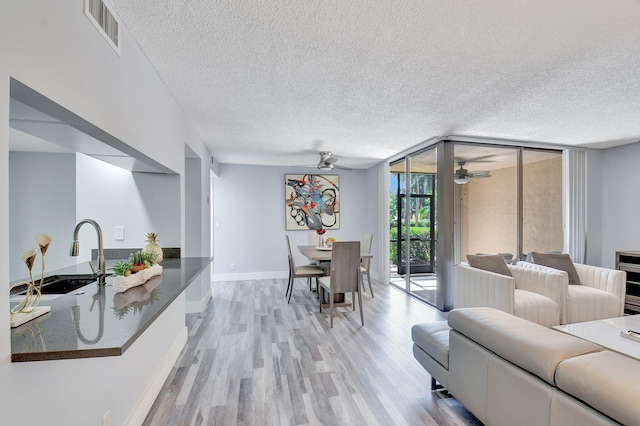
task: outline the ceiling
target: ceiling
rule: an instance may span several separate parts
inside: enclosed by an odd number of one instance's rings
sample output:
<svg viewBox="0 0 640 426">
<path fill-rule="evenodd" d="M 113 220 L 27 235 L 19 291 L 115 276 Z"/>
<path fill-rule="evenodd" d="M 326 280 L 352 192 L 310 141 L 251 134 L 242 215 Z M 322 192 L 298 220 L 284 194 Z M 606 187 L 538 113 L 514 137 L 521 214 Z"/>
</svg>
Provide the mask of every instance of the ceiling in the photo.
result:
<svg viewBox="0 0 640 426">
<path fill-rule="evenodd" d="M 607 148 L 640 140 L 640 77 L 640 2 L 636 0 L 439 1 L 431 0 L 378 1 L 175 0 L 171 2 L 110 0 L 115 10 L 220 163 L 295 165 L 316 165 L 319 150 L 333 151 L 345 167 L 365 168 L 433 137 L 459 135 Z"/>
</svg>

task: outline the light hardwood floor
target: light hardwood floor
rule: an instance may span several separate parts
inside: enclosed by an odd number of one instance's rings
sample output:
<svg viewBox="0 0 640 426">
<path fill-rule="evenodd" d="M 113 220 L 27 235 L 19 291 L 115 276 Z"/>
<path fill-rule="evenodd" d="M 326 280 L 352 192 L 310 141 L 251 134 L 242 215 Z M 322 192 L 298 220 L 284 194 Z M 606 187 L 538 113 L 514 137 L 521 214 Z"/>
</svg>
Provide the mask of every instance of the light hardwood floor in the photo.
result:
<svg viewBox="0 0 640 426">
<path fill-rule="evenodd" d="M 365 325 L 361 327 L 358 309 L 339 308 L 334 320 L 334 329 L 329 329 L 328 314 L 319 313 L 317 294 L 308 290 L 306 280 L 296 280 L 291 304 L 287 304 L 285 296 L 286 279 L 212 283 L 213 297 L 204 313 L 187 315 L 188 342 L 148 415 L 144 425 L 427 425 L 478 425 L 482 424 L 445 391 L 431 392 L 429 375 L 412 356 L 410 329 L 414 323 L 445 318 L 444 314 L 390 286 L 374 282 L 374 299 L 367 293 L 363 294 Z"/>
</svg>

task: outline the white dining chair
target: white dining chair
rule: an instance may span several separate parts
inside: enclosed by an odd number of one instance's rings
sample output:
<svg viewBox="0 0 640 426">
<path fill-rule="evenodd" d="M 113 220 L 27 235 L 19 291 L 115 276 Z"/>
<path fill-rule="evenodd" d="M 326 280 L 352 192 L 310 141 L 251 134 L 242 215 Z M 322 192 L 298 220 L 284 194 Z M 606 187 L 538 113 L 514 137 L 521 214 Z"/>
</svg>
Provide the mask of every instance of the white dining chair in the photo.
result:
<svg viewBox="0 0 640 426">
<path fill-rule="evenodd" d="M 309 265 L 296 266 L 291 246 L 291 243 L 288 235 L 285 235 L 287 245 L 289 261 L 289 276 L 287 290 L 285 295 L 288 297 L 288 304 L 290 301 L 293 290 L 294 280 L 297 278 L 307 278 L 311 290 L 311 280 L 314 276 L 316 279 L 316 288 L 318 288 L 318 278 L 325 275 L 324 270 L 317 266 Z"/>
<path fill-rule="evenodd" d="M 370 273 L 370 264 L 371 258 L 367 257 L 361 259 L 360 266 L 360 278 L 363 292 L 365 291 L 364 284 L 364 276 L 366 275 L 369 286 L 369 290 L 371 294 L 372 298 L 374 297 L 371 280 Z M 360 248 L 362 253 L 371 254 L 372 242 L 373 234 L 365 234 L 361 242 Z"/>
</svg>

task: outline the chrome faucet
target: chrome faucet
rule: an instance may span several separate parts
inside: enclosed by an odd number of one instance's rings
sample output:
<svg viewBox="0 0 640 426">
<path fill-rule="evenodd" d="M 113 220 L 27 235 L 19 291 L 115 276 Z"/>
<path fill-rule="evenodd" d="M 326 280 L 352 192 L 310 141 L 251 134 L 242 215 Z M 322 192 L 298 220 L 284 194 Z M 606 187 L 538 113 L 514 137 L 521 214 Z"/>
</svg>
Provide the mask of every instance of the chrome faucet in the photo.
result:
<svg viewBox="0 0 640 426">
<path fill-rule="evenodd" d="M 72 243 L 70 251 L 71 256 L 79 256 L 79 249 L 78 234 L 81 227 L 87 223 L 91 224 L 96 229 L 98 242 L 98 267 L 99 269 L 97 273 L 98 279 L 98 283 L 103 285 L 105 282 L 106 271 L 103 244 L 102 232 L 98 223 L 90 219 L 84 219 L 76 225 L 73 236 L 74 241 Z M 90 260 L 91 269 L 94 271 L 93 265 Z"/>
</svg>

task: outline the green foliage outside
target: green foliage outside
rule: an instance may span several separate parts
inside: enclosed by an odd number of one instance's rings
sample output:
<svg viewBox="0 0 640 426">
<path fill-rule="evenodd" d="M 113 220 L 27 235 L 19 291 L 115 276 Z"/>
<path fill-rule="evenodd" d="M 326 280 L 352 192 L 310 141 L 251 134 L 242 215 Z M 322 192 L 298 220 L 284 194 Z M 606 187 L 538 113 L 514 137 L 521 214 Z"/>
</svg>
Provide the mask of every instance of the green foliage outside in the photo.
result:
<svg viewBox="0 0 640 426">
<path fill-rule="evenodd" d="M 410 239 L 422 239 L 419 241 L 415 240 L 410 242 L 410 256 L 412 264 L 427 264 L 431 262 L 430 247 L 430 227 L 426 226 L 410 226 Z M 399 264 L 397 246 L 398 228 L 390 228 L 390 238 L 391 242 L 390 247 L 390 259 L 393 264 L 397 265 Z M 406 242 L 402 242 L 403 247 Z"/>
<path fill-rule="evenodd" d="M 424 206 L 425 198 L 419 199 L 411 197 L 409 205 L 412 219 L 410 225 L 410 254 L 411 264 L 418 265 L 427 265 L 431 263 L 430 239 L 431 233 L 430 212 L 430 203 Z M 397 239 L 398 241 L 398 227 L 400 210 L 398 205 L 399 199 L 398 194 L 392 194 L 389 199 L 390 229 L 390 260 L 392 264 L 399 265 Z M 412 194 L 432 194 L 435 176 L 428 174 L 421 174 L 417 173 L 412 175 Z M 400 184 L 400 192 L 404 194 L 404 173 L 396 173 L 395 178 Z M 401 242 L 404 247 L 405 242 Z"/>
</svg>

